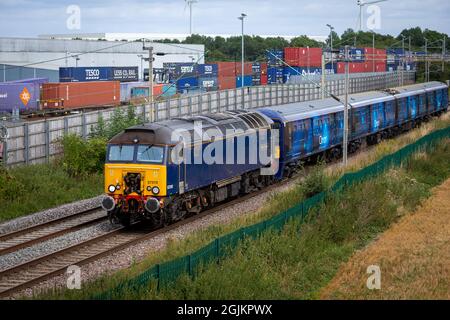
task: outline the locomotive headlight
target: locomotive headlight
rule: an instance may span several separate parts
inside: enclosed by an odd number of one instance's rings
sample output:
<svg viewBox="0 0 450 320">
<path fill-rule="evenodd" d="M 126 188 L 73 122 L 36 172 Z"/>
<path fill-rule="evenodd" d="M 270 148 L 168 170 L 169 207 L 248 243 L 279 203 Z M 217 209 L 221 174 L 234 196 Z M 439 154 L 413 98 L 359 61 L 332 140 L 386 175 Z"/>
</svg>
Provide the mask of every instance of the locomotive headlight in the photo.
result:
<svg viewBox="0 0 450 320">
<path fill-rule="evenodd" d="M 152 188 L 150 187 L 152 186 L 149 186 L 145 189 L 148 189 L 146 190 L 150 192 Z"/>
<path fill-rule="evenodd" d="M 108 188 L 109 192 L 111 193 L 115 192 L 116 188 L 114 185 L 110 185 Z"/>
<path fill-rule="evenodd" d="M 156 186 L 152 188 L 152 193 L 156 195 L 159 194 L 160 190 L 157 186 Z"/>
<path fill-rule="evenodd" d="M 121 187 L 120 184 L 117 184 L 116 186 L 116 190 L 120 190 Z"/>
</svg>

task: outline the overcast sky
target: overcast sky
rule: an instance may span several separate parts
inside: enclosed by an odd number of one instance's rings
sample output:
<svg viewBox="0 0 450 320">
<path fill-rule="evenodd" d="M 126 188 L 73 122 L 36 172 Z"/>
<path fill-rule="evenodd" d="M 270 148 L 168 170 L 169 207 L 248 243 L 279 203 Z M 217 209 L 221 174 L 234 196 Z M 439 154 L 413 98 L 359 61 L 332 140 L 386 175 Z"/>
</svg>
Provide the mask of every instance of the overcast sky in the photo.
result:
<svg viewBox="0 0 450 320">
<path fill-rule="evenodd" d="M 39 34 L 60 33 L 126 32 L 172 33 L 187 33 L 189 29 L 189 10 L 185 8 L 184 0 L 36 0 L 0 0 L 0 36 L 35 36 Z M 350 27 L 356 30 L 359 10 L 355 0 L 278 0 L 199 0 L 194 6 L 194 32 L 204 34 L 240 34 L 240 23 L 236 18 L 242 11 L 248 15 L 245 24 L 247 34 L 274 35 L 327 35 L 328 29 L 325 25 L 329 23 L 334 26 L 339 34 Z M 397 35 L 402 29 L 415 26 L 432 29 L 450 34 L 450 25 L 448 15 L 450 11 L 450 0 L 390 0 L 378 4 L 381 10 L 381 29 L 376 32 Z M 70 15 L 65 12 L 71 4 L 79 6 L 81 13 L 81 30 L 68 30 L 66 21 Z"/>
</svg>

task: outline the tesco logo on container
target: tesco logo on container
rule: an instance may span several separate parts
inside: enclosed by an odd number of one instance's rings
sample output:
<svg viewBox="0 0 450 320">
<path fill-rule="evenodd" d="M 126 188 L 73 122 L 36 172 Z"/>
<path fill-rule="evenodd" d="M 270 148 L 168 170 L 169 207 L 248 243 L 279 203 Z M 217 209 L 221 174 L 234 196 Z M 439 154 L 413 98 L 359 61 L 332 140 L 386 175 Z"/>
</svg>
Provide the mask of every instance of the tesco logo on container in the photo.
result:
<svg viewBox="0 0 450 320">
<path fill-rule="evenodd" d="M 202 86 L 208 88 L 214 87 L 215 81 L 213 80 L 205 80 L 202 82 Z"/>
<path fill-rule="evenodd" d="M 86 74 L 86 80 L 95 80 L 100 78 L 100 70 L 98 69 L 87 69 L 85 70 Z"/>
</svg>

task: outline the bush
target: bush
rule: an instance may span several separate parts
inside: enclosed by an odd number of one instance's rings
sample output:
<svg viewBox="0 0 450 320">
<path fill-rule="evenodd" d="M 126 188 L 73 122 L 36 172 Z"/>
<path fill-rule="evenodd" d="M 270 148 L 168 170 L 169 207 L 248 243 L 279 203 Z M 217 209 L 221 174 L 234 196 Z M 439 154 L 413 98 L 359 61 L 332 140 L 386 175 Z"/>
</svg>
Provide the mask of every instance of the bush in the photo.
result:
<svg viewBox="0 0 450 320">
<path fill-rule="evenodd" d="M 115 109 L 108 124 L 101 116 L 99 119 L 97 125 L 93 127 L 91 137 L 99 137 L 104 138 L 109 140 L 110 139 L 125 129 L 132 126 L 143 123 L 144 119 L 141 117 L 137 116 L 133 107 L 130 105 L 126 111 L 119 109 Z"/>
<path fill-rule="evenodd" d="M 320 163 L 320 164 L 312 168 L 311 172 L 307 174 L 307 176 L 299 182 L 300 188 L 305 199 L 313 196 L 326 190 L 330 183 L 330 179 L 325 173 L 324 168 L 324 164 Z"/>
<path fill-rule="evenodd" d="M 104 162 L 106 155 L 106 148 L 107 140 L 101 137 L 85 140 L 81 137 L 75 134 L 70 134 L 63 137 L 61 141 L 64 151 L 61 161 L 64 169 L 70 176 L 79 176 L 102 171 Z"/>
<path fill-rule="evenodd" d="M 3 200 L 10 201 L 17 200 L 15 199 L 19 198 L 25 187 L 17 178 L 11 175 L 9 171 L 2 167 L 0 167 L 0 196 Z"/>
</svg>

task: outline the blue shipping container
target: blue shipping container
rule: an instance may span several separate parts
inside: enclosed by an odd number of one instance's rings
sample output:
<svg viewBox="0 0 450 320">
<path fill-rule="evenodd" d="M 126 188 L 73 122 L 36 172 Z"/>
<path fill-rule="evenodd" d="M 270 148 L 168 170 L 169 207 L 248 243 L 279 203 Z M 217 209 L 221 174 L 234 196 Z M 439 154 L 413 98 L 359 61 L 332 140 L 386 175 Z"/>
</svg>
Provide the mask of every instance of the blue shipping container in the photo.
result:
<svg viewBox="0 0 450 320">
<path fill-rule="evenodd" d="M 176 86 L 172 84 L 166 84 L 163 86 L 162 93 L 162 97 L 163 97 L 167 98 L 172 96 L 176 94 L 176 90 L 177 90 Z"/>
<path fill-rule="evenodd" d="M 252 86 L 252 76 L 250 75 L 245 75 L 243 81 L 244 79 L 244 87 Z M 238 88 L 242 87 L 242 78 L 241 76 L 237 76 L 236 79 L 236 88 Z"/>
<path fill-rule="evenodd" d="M 139 81 L 138 72 L 138 67 L 70 67 L 68 68 L 60 68 L 59 71 L 60 82 L 77 82 L 100 81 L 119 81 L 123 82 L 134 81 Z"/>
<path fill-rule="evenodd" d="M 199 87 L 206 91 L 212 91 L 217 90 L 218 86 L 218 78 L 216 77 L 201 77 L 203 78 L 199 78 L 198 83 L 199 81 Z"/>
<path fill-rule="evenodd" d="M 270 67 L 272 68 L 268 68 L 267 72 L 268 80 L 268 84 L 284 83 L 283 82 L 283 67 Z"/>
<path fill-rule="evenodd" d="M 267 60 L 269 66 L 282 66 L 283 64 L 282 60 L 284 60 L 284 50 L 281 50 L 275 49 L 273 50 L 269 50 L 269 52 L 266 52 L 266 56 Z"/>
<path fill-rule="evenodd" d="M 311 75 L 319 75 L 322 73 L 321 68 L 317 68 L 297 67 L 284 67 L 283 72 L 283 83 L 284 83 L 288 82 L 290 77 L 292 76 Z"/>
<path fill-rule="evenodd" d="M 199 76 L 208 76 L 217 77 L 218 75 L 218 65 L 216 64 L 199 64 L 197 68 Z"/>
<path fill-rule="evenodd" d="M 27 78 L 29 79 L 16 80 L 12 81 L 8 81 L 8 83 L 36 83 L 40 85 L 44 84 L 49 82 L 49 78 Z"/>
<path fill-rule="evenodd" d="M 11 112 L 17 108 L 20 112 L 28 111 L 37 110 L 39 109 L 40 87 L 40 83 L 10 83 L 6 82 L 4 83 L 0 83 L 0 111 Z"/>
<path fill-rule="evenodd" d="M 196 77 L 185 77 L 180 79 L 179 79 L 176 84 L 177 86 L 177 92 L 182 93 L 187 93 L 192 90 L 198 89 L 198 78 Z"/>
<path fill-rule="evenodd" d="M 124 82 L 120 84 L 120 96 L 121 102 L 129 102 L 132 95 L 131 93 L 133 88 L 138 87 L 142 87 L 149 86 L 149 82 Z M 148 95 L 148 89 L 147 91 L 147 97 Z"/>
</svg>

